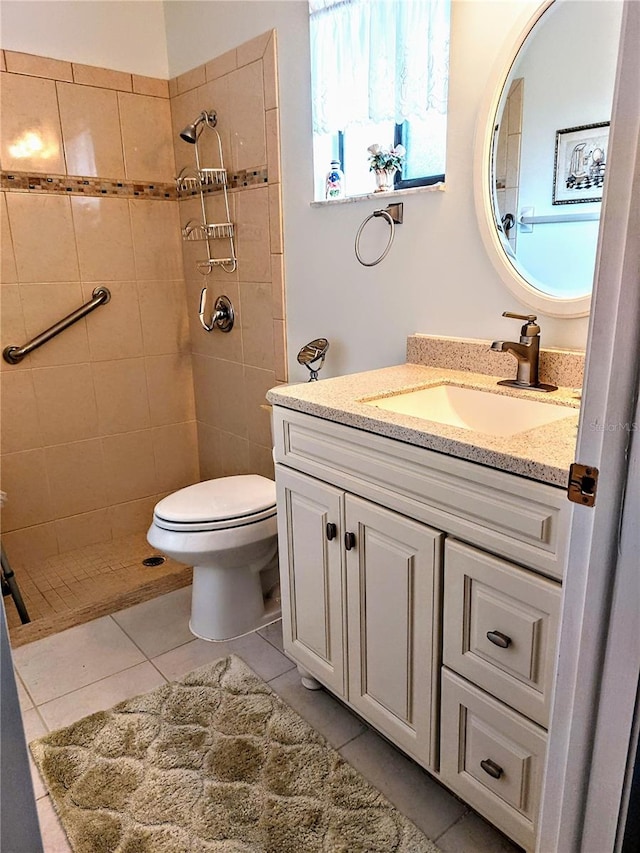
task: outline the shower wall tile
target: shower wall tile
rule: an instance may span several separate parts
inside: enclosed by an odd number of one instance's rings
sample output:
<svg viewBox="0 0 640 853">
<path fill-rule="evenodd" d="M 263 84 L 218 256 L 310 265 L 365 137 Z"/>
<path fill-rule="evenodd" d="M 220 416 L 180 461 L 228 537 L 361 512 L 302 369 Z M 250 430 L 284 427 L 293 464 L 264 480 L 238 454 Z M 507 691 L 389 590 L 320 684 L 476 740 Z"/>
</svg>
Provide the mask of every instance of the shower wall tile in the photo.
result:
<svg viewBox="0 0 640 853">
<path fill-rule="evenodd" d="M 268 187 L 269 201 L 270 227 L 270 244 L 271 252 L 278 254 L 283 254 L 283 226 L 282 217 L 281 188 L 281 184 L 273 184 Z"/>
<path fill-rule="evenodd" d="M 117 178 L 124 175 L 124 166 L 117 95 L 116 91 L 67 83 L 57 83 L 57 90 L 67 171 L 69 175 L 96 176 Z"/>
<path fill-rule="evenodd" d="M 133 91 L 134 93 L 169 99 L 169 88 L 168 81 L 163 79 L 144 76 L 133 74 L 132 77 Z"/>
<path fill-rule="evenodd" d="M 186 298 L 177 203 L 149 199 L 148 183 L 174 183 L 174 169 L 168 81 L 14 54 L 10 73 L 3 74 L 3 164 L 17 173 L 95 177 L 95 184 L 74 183 L 74 196 L 63 194 L 64 180 L 30 186 L 15 180 L 15 190 L 2 194 L 2 299 L 1 324 L 2 346 L 20 345 L 89 300 L 96 284 L 110 287 L 113 299 L 14 366 L 2 362 L 2 477 L 14 495 L 13 507 L 3 522 L 15 527 L 4 540 L 14 560 L 39 560 L 66 549 L 146 530 L 155 503 L 175 484 L 198 479 Z M 49 134 L 39 154 L 7 161 L 5 154 L 37 121 Z M 226 80 L 198 93 L 191 121 L 212 97 L 222 98 Z M 164 450 L 174 453 L 160 485 L 156 475 L 156 454 Z M 110 194 L 128 184 L 147 197 L 95 196 L 95 186 Z M 181 143 L 191 159 L 194 150 Z"/>
<path fill-rule="evenodd" d="M 18 52 L 10 51 L 5 51 L 6 70 L 14 73 L 56 80 L 71 81 L 73 80 L 71 63 L 65 61 Z"/>
<path fill-rule="evenodd" d="M 80 307 L 83 299 L 81 286 L 77 281 L 68 283 L 38 284 L 20 285 L 20 295 L 24 320 L 25 340 L 33 338 L 65 316 Z M 26 367 L 35 368 L 69 364 L 79 364 L 89 361 L 89 352 L 85 318 L 81 319 L 67 330 L 30 354 L 23 363 Z"/>
<path fill-rule="evenodd" d="M 272 478 L 270 413 L 262 408 L 266 390 L 287 377 L 284 336 L 286 310 L 282 248 L 282 228 L 279 193 L 280 155 L 275 32 L 268 32 L 205 64 L 206 83 L 171 98 L 176 162 L 179 168 L 193 164 L 192 152 L 178 138 L 179 131 L 203 109 L 215 109 L 230 181 L 230 217 L 235 226 L 238 269 L 230 276 L 217 267 L 204 279 L 196 273 L 196 262 L 203 257 L 203 244 L 183 242 L 183 251 L 198 426 L 200 477 L 205 478 L 257 471 Z M 203 332 L 196 314 L 202 285 L 207 285 L 210 305 L 217 294 L 226 292 L 236 308 L 236 325 L 230 335 Z M 201 218 L 199 198 L 180 199 L 180 223 Z M 223 193 L 206 196 L 208 221 L 224 221 Z M 277 189 L 270 201 L 268 186 L 248 183 L 238 173 L 246 169 L 249 178 L 252 171 L 264 172 L 265 179 Z M 201 162 L 215 161 L 214 136 L 200 138 L 210 148 Z"/>
<path fill-rule="evenodd" d="M 279 125 L 279 109 L 269 109 L 265 114 L 266 151 L 269 183 L 279 183 L 281 179 L 280 172 L 280 148 Z"/>
<path fill-rule="evenodd" d="M 183 274 L 180 227 L 177 205 L 169 204 L 164 201 L 130 200 L 129 205 L 135 257 L 135 273 L 138 280 L 174 280 L 182 278 Z"/>
<path fill-rule="evenodd" d="M 5 52 L 4 50 L 0 50 L 0 71 L 5 71 L 6 69 Z"/>
<path fill-rule="evenodd" d="M 95 438 L 90 440 L 48 447 L 44 449 L 45 464 L 44 468 L 50 484 L 51 493 L 55 498 L 56 519 L 102 508 L 107 505 L 105 489 L 105 469 L 101 438 Z"/>
<path fill-rule="evenodd" d="M 16 569 L 26 565 L 37 564 L 59 553 L 55 524 L 53 521 L 45 524 L 23 528 L 2 534 L 2 541 L 6 551 L 10 556 L 12 568 Z"/>
<path fill-rule="evenodd" d="M 275 367 L 276 379 L 282 382 L 286 382 L 288 378 L 287 361 L 286 325 L 284 320 L 277 320 L 273 320 L 274 338 Z"/>
<path fill-rule="evenodd" d="M 137 281 L 144 350 L 145 355 L 158 355 L 188 351 L 189 328 L 186 310 L 186 294 L 184 282 L 180 280 L 174 281 Z"/>
<path fill-rule="evenodd" d="M 242 282 L 240 286 L 240 302 L 242 313 L 242 334 L 244 361 L 245 365 L 249 365 L 267 370 L 274 371 L 274 345 L 272 311 L 272 288 L 271 283 L 248 283 Z"/>
<path fill-rule="evenodd" d="M 263 370 L 251 367 L 245 366 L 245 384 L 246 406 L 248 429 L 248 437 L 250 442 L 272 449 L 273 443 L 271 425 L 271 410 L 266 400 L 266 392 L 275 386 L 276 382 L 275 372 L 271 370 Z"/>
<path fill-rule="evenodd" d="M 271 38 L 272 31 L 267 31 L 244 43 L 238 46 L 236 50 L 238 67 L 251 63 L 262 58 L 266 48 Z"/>
<path fill-rule="evenodd" d="M 248 440 L 231 433 L 219 431 L 218 438 L 219 460 L 219 476 L 230 476 L 249 473 L 251 472 L 249 456 L 249 444 Z"/>
<path fill-rule="evenodd" d="M 157 481 L 160 491 L 173 491 L 198 482 L 199 476 L 199 470 L 197 458 L 197 435 L 196 422 L 192 422 L 169 425 L 152 429 Z"/>
<path fill-rule="evenodd" d="M 100 434 L 104 436 L 150 428 L 150 417 L 144 358 L 137 358 L 94 363 L 92 367 L 95 392 L 98 410 Z"/>
<path fill-rule="evenodd" d="M 91 512 L 80 514 L 55 521 L 56 534 L 60 553 L 77 549 L 87 546 L 107 542 L 112 538 L 109 514 L 108 509 L 102 509 Z"/>
<path fill-rule="evenodd" d="M 155 505 L 164 495 L 158 494 L 151 496 L 110 506 L 108 510 L 112 537 L 116 539 L 144 531 L 149 527 Z"/>
<path fill-rule="evenodd" d="M 0 377 L 0 397 L 5 414 L 2 420 L 0 434 L 0 452 L 4 454 L 40 448 L 42 444 L 42 435 L 32 374 L 32 370 L 22 370 L 14 372 L 3 371 Z"/>
<path fill-rule="evenodd" d="M 145 361 L 151 421 L 151 426 L 160 426 L 195 420 L 195 407 L 191 361 L 190 354 L 175 354 L 147 357 Z"/>
<path fill-rule="evenodd" d="M 219 476 L 218 443 L 218 439 L 219 431 L 213 427 L 198 420 L 197 425 L 197 432 L 199 459 L 199 480 L 214 479 Z"/>
<path fill-rule="evenodd" d="M 249 463 L 251 472 L 256 473 L 269 479 L 275 480 L 275 473 L 273 457 L 271 448 L 268 448 L 249 442 Z"/>
<path fill-rule="evenodd" d="M 286 315 L 286 297 L 284 283 L 284 270 L 283 266 L 284 259 L 282 254 L 272 254 L 271 259 L 272 289 L 272 317 L 275 319 L 285 319 Z"/>
<path fill-rule="evenodd" d="M 176 97 L 178 95 L 177 78 L 173 78 L 169 79 L 168 83 L 169 89 L 169 97 L 172 98 Z"/>
<path fill-rule="evenodd" d="M 8 499 L 2 510 L 2 532 L 39 524 L 49 521 L 54 517 L 53 504 L 45 470 L 45 456 L 42 448 L 21 452 L 8 454 L 2 457 L 2 490 L 7 493 Z"/>
<path fill-rule="evenodd" d="M 90 364 L 73 365 L 35 369 L 32 373 L 44 445 L 64 444 L 98 436 L 98 415 L 93 388 L 93 379 Z"/>
<path fill-rule="evenodd" d="M 68 314 L 80 307 L 83 302 L 82 288 L 79 282 L 47 283 L 20 285 L 20 291 L 26 338 L 33 338 Z M 89 360 L 89 352 L 87 334 L 87 319 L 81 319 L 64 332 L 30 354 L 23 363 L 30 368 L 69 364 L 83 363 Z"/>
<path fill-rule="evenodd" d="M 243 438 L 247 437 L 247 420 L 245 406 L 245 382 L 243 365 L 219 359 L 212 359 L 213 374 L 209 378 L 210 386 L 210 392 L 217 402 L 217 415 L 215 425 L 222 430 L 232 433 Z"/>
<path fill-rule="evenodd" d="M 0 164 L 2 169 L 31 170 L 38 172 L 65 172 L 60 124 L 56 94 L 56 83 L 51 80 L 3 72 L 0 77 Z"/>
<path fill-rule="evenodd" d="M 87 318 L 86 327 L 91 362 L 137 357 L 143 355 L 142 330 L 139 307 L 139 301 L 136 280 L 119 282 L 92 282 L 82 284 L 83 302 L 89 301 L 96 286 L 106 284 L 111 294 L 110 302 L 102 305 Z"/>
<path fill-rule="evenodd" d="M 0 286 L 4 284 L 17 283 L 17 272 L 7 210 L 6 193 L 2 192 L 0 202 L 0 246 L 1 250 L 0 255 Z"/>
<path fill-rule="evenodd" d="M 108 198 L 75 197 L 70 199 L 74 222 L 81 277 L 83 281 L 126 281 L 136 278 L 129 207 L 130 202 L 126 199 Z"/>
<path fill-rule="evenodd" d="M 18 285 L 10 284 L 3 284 L 0 290 L 0 348 L 3 349 L 7 346 L 20 346 L 25 342 L 26 336 L 22 306 L 20 298 L 20 289 Z M 29 368 L 24 362 L 17 365 L 10 365 L 0 358 L 0 371 L 8 371 L 15 372 Z"/>
<path fill-rule="evenodd" d="M 237 69 L 228 75 L 228 86 L 229 104 L 233 106 L 233 120 L 231 138 L 231 169 L 244 169 L 266 164 L 267 160 L 266 151 L 265 106 L 262 79 L 262 60 Z"/>
<path fill-rule="evenodd" d="M 198 421 L 202 422 L 211 427 L 216 426 L 221 402 L 212 391 L 211 385 L 217 364 L 214 359 L 194 352 L 192 356 L 192 365 L 194 381 L 196 417 Z"/>
<path fill-rule="evenodd" d="M 171 181 L 175 176 L 175 166 L 171 133 L 170 107 L 168 101 L 154 97 L 127 93 L 119 91 L 118 95 L 126 177 L 132 180 L 151 181 Z"/>
<path fill-rule="evenodd" d="M 79 280 L 79 271 L 71 210 L 70 199 L 61 196 L 20 193 L 7 193 L 7 203 L 19 282 L 24 283 L 47 281 L 54 282 Z"/>
<path fill-rule="evenodd" d="M 273 29 L 271 38 L 268 43 L 263 56 L 263 78 L 265 109 L 268 110 L 278 108 L 279 104 L 278 85 L 277 52 L 277 40 L 276 31 Z"/>
<path fill-rule="evenodd" d="M 267 186 L 238 193 L 236 199 L 237 224 L 238 268 L 240 281 L 271 282 L 270 257 L 270 246 L 269 191 Z"/>
<path fill-rule="evenodd" d="M 179 94 L 195 88 L 205 83 L 206 82 L 205 69 L 205 65 L 200 65 L 176 77 L 177 90 Z"/>
<path fill-rule="evenodd" d="M 104 437 L 102 442 L 105 464 L 105 484 L 107 504 L 113 505 L 146 497 L 158 492 L 156 476 L 155 460 L 152 442 L 148 430 Z"/>
<path fill-rule="evenodd" d="M 111 89 L 127 92 L 132 92 L 132 75 L 128 73 L 114 70 L 80 64 L 76 63 L 72 63 L 74 82 L 78 84 L 100 87 L 100 88 Z"/>
<path fill-rule="evenodd" d="M 205 64 L 205 75 L 207 81 L 213 80 L 229 73 L 238 67 L 237 52 L 235 48 L 216 57 Z"/>
</svg>

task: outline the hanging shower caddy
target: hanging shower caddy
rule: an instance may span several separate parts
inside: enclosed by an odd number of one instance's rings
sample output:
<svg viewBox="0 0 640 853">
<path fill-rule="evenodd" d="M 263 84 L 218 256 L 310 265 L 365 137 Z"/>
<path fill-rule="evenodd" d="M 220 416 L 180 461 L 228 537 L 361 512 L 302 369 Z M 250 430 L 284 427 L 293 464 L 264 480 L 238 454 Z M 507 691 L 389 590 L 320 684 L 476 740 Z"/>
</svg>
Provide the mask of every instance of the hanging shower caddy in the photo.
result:
<svg viewBox="0 0 640 853">
<path fill-rule="evenodd" d="M 221 139 L 216 127 L 217 120 L 216 111 L 203 111 L 192 124 L 188 125 L 179 135 L 183 140 L 194 145 L 195 167 L 184 167 L 176 178 L 177 193 L 199 193 L 201 204 L 202 218 L 189 220 L 181 230 L 184 241 L 200 241 L 206 244 L 207 258 L 197 262 L 198 271 L 203 275 L 208 275 L 217 266 L 230 273 L 236 270 L 237 264 L 234 240 L 234 227 L 230 217 L 227 184 L 227 174 L 224 164 Z M 199 137 L 206 127 L 216 135 L 219 161 L 219 166 L 205 167 L 201 165 L 198 144 Z M 218 188 L 222 190 L 227 221 L 213 223 L 208 221 L 206 198 L 209 191 Z M 215 256 L 213 250 L 213 240 L 225 247 Z"/>
</svg>

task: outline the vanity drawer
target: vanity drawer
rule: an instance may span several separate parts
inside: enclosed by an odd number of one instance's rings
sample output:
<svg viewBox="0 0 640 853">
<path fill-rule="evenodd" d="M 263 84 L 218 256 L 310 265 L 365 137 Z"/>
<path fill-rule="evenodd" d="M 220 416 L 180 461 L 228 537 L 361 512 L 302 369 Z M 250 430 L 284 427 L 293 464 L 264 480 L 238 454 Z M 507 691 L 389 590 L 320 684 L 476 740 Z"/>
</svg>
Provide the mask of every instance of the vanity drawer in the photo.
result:
<svg viewBox="0 0 640 853">
<path fill-rule="evenodd" d="M 561 586 L 556 583 L 505 561 L 449 538 L 445 545 L 443 659 L 446 665 L 543 726 L 548 726 L 550 701 L 554 672 L 557 636 L 561 606 Z"/>
<path fill-rule="evenodd" d="M 442 669 L 441 777 L 448 786 L 519 844 L 529 851 L 534 849 L 547 738 L 544 730 L 453 673 Z"/>
<path fill-rule="evenodd" d="M 562 489 L 451 456 L 275 405 L 272 412 L 276 461 L 402 513 L 500 555 L 532 567 L 552 577 L 561 578 L 566 558 L 571 505 Z"/>
</svg>

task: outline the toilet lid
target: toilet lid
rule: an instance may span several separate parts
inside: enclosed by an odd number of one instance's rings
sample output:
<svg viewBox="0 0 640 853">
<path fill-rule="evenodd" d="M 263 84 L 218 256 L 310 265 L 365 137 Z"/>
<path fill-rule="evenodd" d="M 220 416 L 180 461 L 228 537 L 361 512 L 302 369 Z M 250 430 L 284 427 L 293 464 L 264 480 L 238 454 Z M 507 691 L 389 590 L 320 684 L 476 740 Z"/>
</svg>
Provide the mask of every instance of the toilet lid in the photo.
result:
<svg viewBox="0 0 640 853">
<path fill-rule="evenodd" d="M 225 529 L 255 522 L 274 516 L 276 512 L 276 487 L 273 481 L 258 475 L 239 475 L 206 481 L 184 488 L 166 497 L 157 504 L 154 510 L 154 520 L 157 525 L 166 529 L 199 531 Z"/>
</svg>

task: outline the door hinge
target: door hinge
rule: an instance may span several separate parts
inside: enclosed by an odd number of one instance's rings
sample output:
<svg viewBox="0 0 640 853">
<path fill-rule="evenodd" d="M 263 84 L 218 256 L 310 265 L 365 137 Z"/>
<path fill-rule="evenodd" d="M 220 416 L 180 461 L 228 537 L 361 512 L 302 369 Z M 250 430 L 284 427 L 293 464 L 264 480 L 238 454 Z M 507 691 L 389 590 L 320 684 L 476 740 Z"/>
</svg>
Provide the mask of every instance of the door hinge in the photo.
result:
<svg viewBox="0 0 640 853">
<path fill-rule="evenodd" d="M 596 467 L 588 466 L 577 463 L 573 463 L 570 467 L 567 491 L 567 496 L 570 501 L 586 506 L 591 507 L 595 505 L 599 471 Z"/>
</svg>

